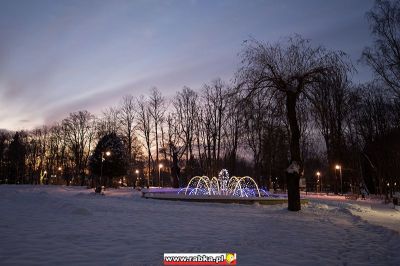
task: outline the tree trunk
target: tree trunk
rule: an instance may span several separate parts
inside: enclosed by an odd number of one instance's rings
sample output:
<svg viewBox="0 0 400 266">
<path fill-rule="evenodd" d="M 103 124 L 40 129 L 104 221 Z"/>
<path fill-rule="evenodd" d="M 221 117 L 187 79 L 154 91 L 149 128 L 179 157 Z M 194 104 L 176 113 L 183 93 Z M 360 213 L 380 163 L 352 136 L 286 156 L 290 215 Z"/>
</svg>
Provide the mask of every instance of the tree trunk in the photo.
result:
<svg viewBox="0 0 400 266">
<path fill-rule="evenodd" d="M 296 92 L 288 91 L 286 94 L 286 99 L 287 117 L 290 129 L 290 153 L 291 157 L 290 161 L 290 165 L 287 170 L 286 176 L 287 176 L 288 202 L 288 210 L 293 211 L 298 211 L 301 209 L 300 198 L 299 182 L 302 171 L 302 165 L 300 149 L 300 132 L 296 112 L 296 106 L 298 95 Z"/>
<path fill-rule="evenodd" d="M 155 126 L 155 132 L 156 148 L 156 167 L 153 169 L 159 168 L 159 152 L 158 135 L 158 126 L 156 121 Z M 158 180 L 158 186 L 161 187 L 160 179 L 156 179 Z"/>
<path fill-rule="evenodd" d="M 178 165 L 178 154 L 177 152 L 173 152 L 173 165 L 171 169 L 171 183 L 174 189 L 175 188 L 179 188 L 182 183 L 180 179 L 180 169 Z"/>
<path fill-rule="evenodd" d="M 148 173 L 147 188 L 149 188 L 150 184 L 150 176 L 154 177 L 153 176 L 152 174 L 151 176 L 151 153 L 149 148 L 148 150 Z M 153 178 L 152 179 L 152 185 L 154 185 Z"/>
</svg>

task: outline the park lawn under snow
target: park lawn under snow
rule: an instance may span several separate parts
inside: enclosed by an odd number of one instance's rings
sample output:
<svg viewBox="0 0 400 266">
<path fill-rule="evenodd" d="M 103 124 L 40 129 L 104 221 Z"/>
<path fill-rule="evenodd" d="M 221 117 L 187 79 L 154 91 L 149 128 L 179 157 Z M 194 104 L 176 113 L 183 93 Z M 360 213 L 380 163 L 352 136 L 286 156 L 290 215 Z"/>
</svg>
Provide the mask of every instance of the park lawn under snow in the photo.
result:
<svg viewBox="0 0 400 266">
<path fill-rule="evenodd" d="M 386 209 L 381 211 L 389 213 L 382 215 L 379 208 L 368 208 L 368 203 L 349 202 L 315 198 L 299 212 L 288 212 L 285 205 L 270 206 L 160 201 L 141 198 L 139 193 L 131 189 L 107 190 L 104 196 L 96 195 L 90 190 L 79 187 L 51 186 L 24 186 L 2 185 L 0 189 L 0 265 L 162 265 L 163 252 L 237 252 L 238 265 L 400 265 L 400 228 L 392 221 L 400 221 L 400 212 Z M 379 226 L 385 224 L 385 219 L 392 219 L 388 227 Z"/>
</svg>

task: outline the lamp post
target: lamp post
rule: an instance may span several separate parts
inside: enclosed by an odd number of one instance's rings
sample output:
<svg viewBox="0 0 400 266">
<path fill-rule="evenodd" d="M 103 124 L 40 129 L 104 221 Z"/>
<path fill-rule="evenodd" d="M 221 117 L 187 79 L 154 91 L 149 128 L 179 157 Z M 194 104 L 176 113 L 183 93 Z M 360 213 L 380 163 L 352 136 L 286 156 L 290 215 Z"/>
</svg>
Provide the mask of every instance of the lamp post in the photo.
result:
<svg viewBox="0 0 400 266">
<path fill-rule="evenodd" d="M 140 184 L 139 183 L 140 180 L 139 175 L 139 170 L 137 169 L 136 168 L 135 172 L 137 175 L 137 181 L 134 183 Z M 137 184 L 133 184 L 135 185 Z"/>
<path fill-rule="evenodd" d="M 58 185 L 60 179 L 62 179 L 62 169 L 63 168 L 59 167 L 57 169 L 59 173 L 56 178 L 56 181 Z"/>
<path fill-rule="evenodd" d="M 343 182 L 342 177 L 342 169 L 341 165 L 337 164 L 335 167 L 336 170 L 339 170 L 340 177 L 341 189 L 341 193 L 343 196 L 343 184 L 342 180 Z"/>
<path fill-rule="evenodd" d="M 321 173 L 318 171 L 316 172 L 317 178 L 317 182 L 319 185 L 320 189 L 319 189 L 321 193 L 322 189 L 322 179 L 320 183 L 320 177 Z"/>
<path fill-rule="evenodd" d="M 159 180 L 159 185 L 161 188 L 161 184 L 160 173 L 162 167 L 163 169 L 163 165 L 161 164 L 159 164 L 158 169 L 159 171 L 158 172 L 159 176 L 158 174 Z"/>
<path fill-rule="evenodd" d="M 111 152 L 109 151 L 105 151 L 107 152 L 101 152 L 101 167 L 100 182 L 100 187 L 102 186 L 102 182 L 103 166 L 103 161 L 105 161 L 105 156 L 109 157 L 111 154 Z"/>
</svg>

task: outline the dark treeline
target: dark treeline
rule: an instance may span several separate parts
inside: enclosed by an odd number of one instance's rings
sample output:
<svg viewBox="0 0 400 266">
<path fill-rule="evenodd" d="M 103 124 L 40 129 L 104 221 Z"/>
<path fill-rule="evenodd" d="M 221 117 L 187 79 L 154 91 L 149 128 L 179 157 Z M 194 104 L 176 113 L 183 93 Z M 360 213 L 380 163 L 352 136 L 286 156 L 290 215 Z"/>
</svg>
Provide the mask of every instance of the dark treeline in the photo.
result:
<svg viewBox="0 0 400 266">
<path fill-rule="evenodd" d="M 226 168 L 233 176 L 251 175 L 263 187 L 284 189 L 297 198 L 300 177 L 305 176 L 308 191 L 358 192 L 360 183 L 365 184 L 370 192 L 389 196 L 400 187 L 400 23 L 400 6 L 398 1 L 376 1 L 374 8 L 368 14 L 375 46 L 363 49 L 362 61 L 373 69 L 376 78 L 365 84 L 353 84 L 351 79 L 355 69 L 345 54 L 339 51 L 330 51 L 296 35 L 273 44 L 250 40 L 246 41 L 241 54 L 242 66 L 234 75 L 234 81 L 228 82 L 218 78 L 195 89 L 184 87 L 171 99 L 166 99 L 156 87 L 146 96 L 126 95 L 117 106 L 104 110 L 102 115 L 95 116 L 87 111 L 74 112 L 58 123 L 29 131 L 14 132 L 0 131 L 0 183 L 37 183 L 92 185 L 95 181 L 110 185 L 114 182 L 130 185 L 184 186 L 191 177 L 198 175 L 216 176 L 221 168 Z M 300 208 L 296 204 L 288 209 Z M 111 155 L 104 155 L 109 150 Z"/>
</svg>

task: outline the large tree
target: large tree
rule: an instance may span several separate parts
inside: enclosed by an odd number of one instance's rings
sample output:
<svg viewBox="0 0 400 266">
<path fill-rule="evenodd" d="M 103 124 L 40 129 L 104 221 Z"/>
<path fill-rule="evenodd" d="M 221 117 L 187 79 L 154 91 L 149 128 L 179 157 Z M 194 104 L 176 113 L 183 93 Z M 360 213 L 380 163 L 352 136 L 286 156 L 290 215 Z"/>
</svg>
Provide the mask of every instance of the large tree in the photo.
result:
<svg viewBox="0 0 400 266">
<path fill-rule="evenodd" d="M 223 139 L 224 147 L 223 149 L 225 153 L 225 166 L 229 171 L 230 175 L 236 175 L 236 167 L 238 156 L 238 151 L 240 147 L 241 137 L 242 137 L 244 117 L 243 110 L 244 107 L 241 101 L 241 96 L 237 94 L 229 98 L 227 102 L 226 113 L 226 117 L 223 123 Z M 233 92 L 237 88 L 230 88 L 229 91 Z"/>
<path fill-rule="evenodd" d="M 121 131 L 124 142 L 127 150 L 128 162 L 129 167 L 128 168 L 128 173 L 129 179 L 133 181 L 133 170 L 136 165 L 135 158 L 137 158 L 137 140 L 135 136 L 135 126 L 136 100 L 132 95 L 128 95 L 123 97 L 122 103 L 120 107 L 119 114 L 119 123 L 121 126 Z"/>
<path fill-rule="evenodd" d="M 152 128 L 151 126 L 152 122 L 152 118 L 150 113 L 148 100 L 142 96 L 137 99 L 137 104 L 138 108 L 136 118 L 137 116 L 137 128 L 139 135 L 144 141 L 143 147 L 145 147 L 147 154 L 147 168 L 148 166 L 147 173 L 147 186 L 153 185 L 153 178 L 150 183 L 151 169 L 151 163 L 153 160 L 151 151 L 153 142 L 151 138 L 151 132 Z"/>
<path fill-rule="evenodd" d="M 112 180 L 116 177 L 120 177 L 126 175 L 127 165 L 126 152 L 125 147 L 120 137 L 118 137 L 115 133 L 111 133 L 106 135 L 99 140 L 89 161 L 89 166 L 92 173 L 97 176 L 102 178 L 100 181 L 101 185 L 112 186 Z"/>
<path fill-rule="evenodd" d="M 273 90 L 277 98 L 284 98 L 287 119 L 290 137 L 290 154 L 289 165 L 286 170 L 288 194 L 288 209 L 292 211 L 297 211 L 301 209 L 300 201 L 299 180 L 303 172 L 303 162 L 301 157 L 300 142 L 301 135 L 298 118 L 297 106 L 300 95 L 310 89 L 324 77 L 329 75 L 335 66 L 341 59 L 342 53 L 328 51 L 321 46 L 315 47 L 311 46 L 311 42 L 297 35 L 288 39 L 287 43 L 268 44 L 253 40 L 248 43 L 243 52 L 243 66 L 240 72 L 240 77 L 247 86 L 243 86 L 250 94 L 255 93 L 259 90 Z"/>
<path fill-rule="evenodd" d="M 207 148 L 206 154 L 207 162 L 208 174 L 216 176 L 219 171 L 220 166 L 222 137 L 223 131 L 223 123 L 226 117 L 226 109 L 228 100 L 227 89 L 227 85 L 219 78 L 211 82 L 211 84 L 205 84 L 202 91 L 202 98 L 204 102 L 202 113 L 205 133 L 205 145 Z"/>
<path fill-rule="evenodd" d="M 338 69 L 332 72 L 332 74 L 322 79 L 320 83 L 316 85 L 312 91 L 308 94 L 308 98 L 312 103 L 313 114 L 317 127 L 324 138 L 329 168 L 329 176 L 334 176 L 334 169 L 333 165 L 338 164 L 342 165 L 345 159 L 346 152 L 345 145 L 345 122 L 349 117 L 353 108 L 354 93 L 352 90 L 350 81 L 348 79 L 348 73 L 347 69 Z M 339 187 L 335 181 L 335 193 L 338 193 Z"/>
<path fill-rule="evenodd" d="M 86 111 L 80 111 L 70 114 L 69 117 L 63 120 L 62 124 L 66 139 L 65 140 L 67 145 L 71 151 L 74 163 L 74 176 L 79 176 L 81 180 L 81 185 L 83 185 L 85 180 L 84 175 L 84 171 L 87 164 L 87 161 L 91 152 L 91 146 L 94 136 L 94 116 L 85 110 Z"/>
<path fill-rule="evenodd" d="M 198 97 L 197 93 L 188 87 L 183 87 L 182 91 L 178 92 L 173 101 L 173 105 L 175 110 L 177 126 L 179 131 L 182 132 L 182 140 L 186 157 L 186 159 L 188 162 L 193 155 L 194 127 L 196 120 L 198 109 L 198 102 L 197 104 Z"/>
<path fill-rule="evenodd" d="M 6 158 L 6 152 L 8 149 L 9 144 L 11 137 L 11 136 L 10 132 L 4 130 L 0 130 L 0 183 L 5 182 L 7 181 L 5 181 L 7 178 L 7 168 L 8 162 Z"/>
<path fill-rule="evenodd" d="M 367 64 L 370 65 L 379 78 L 384 81 L 387 86 L 400 98 L 400 1 L 396 0 L 397 1 L 376 0 L 374 7 L 367 14 L 374 39 L 374 43 L 373 47 L 366 47 L 363 52 L 363 57 Z"/>
<path fill-rule="evenodd" d="M 10 182 L 20 183 L 24 183 L 25 171 L 26 148 L 26 144 L 24 140 L 25 132 L 16 132 L 9 146 L 8 152 L 8 156 L 10 168 Z"/>
<path fill-rule="evenodd" d="M 159 153 L 160 149 L 159 148 L 161 140 L 159 133 L 160 131 L 160 127 L 162 127 L 162 123 L 164 120 L 164 114 L 166 110 L 165 103 L 165 99 L 162 95 L 160 91 L 155 87 L 150 90 L 151 91 L 148 104 L 148 110 L 152 119 L 154 126 L 152 129 L 154 130 L 154 135 L 156 150 L 156 154 L 155 167 L 152 169 L 155 169 L 159 167 Z M 158 182 L 158 186 L 161 186 L 161 181 L 159 178 Z"/>
<path fill-rule="evenodd" d="M 387 180 L 398 175 L 392 169 L 396 169 L 396 165 L 399 160 L 399 155 L 395 147 L 398 144 L 395 138 L 399 138 L 399 124 L 397 118 L 399 114 L 398 103 L 392 100 L 392 96 L 380 84 L 374 83 L 368 83 L 359 87 L 358 96 L 359 94 L 358 104 L 355 106 L 353 123 L 356 141 L 361 157 L 364 181 L 371 193 L 384 193 L 386 189 Z"/>
<path fill-rule="evenodd" d="M 120 114 L 120 109 L 119 109 L 115 107 L 109 107 L 102 111 L 102 116 L 99 118 L 97 118 L 96 129 L 97 127 L 97 135 L 99 138 L 105 135 L 113 133 L 116 133 L 120 131 L 121 124 L 119 120 Z"/>
</svg>

